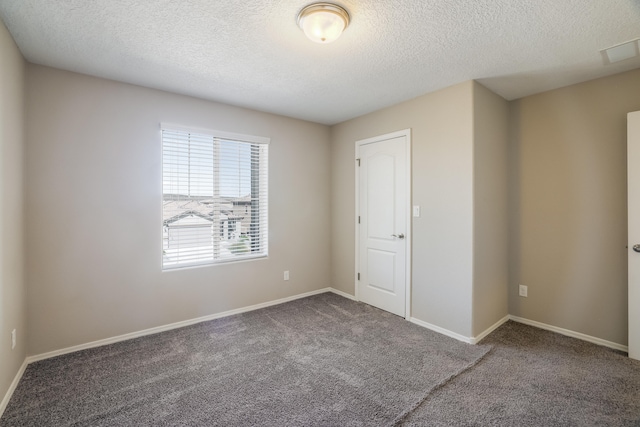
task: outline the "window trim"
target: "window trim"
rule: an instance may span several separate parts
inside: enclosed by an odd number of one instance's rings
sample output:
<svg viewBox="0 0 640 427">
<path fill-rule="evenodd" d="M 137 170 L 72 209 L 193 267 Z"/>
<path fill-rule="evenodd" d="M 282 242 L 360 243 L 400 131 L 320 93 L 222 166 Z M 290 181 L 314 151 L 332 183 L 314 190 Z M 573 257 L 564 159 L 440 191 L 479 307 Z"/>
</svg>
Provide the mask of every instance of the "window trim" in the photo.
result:
<svg viewBox="0 0 640 427">
<path fill-rule="evenodd" d="M 164 193 L 163 182 L 164 160 L 164 152 L 163 131 L 177 131 L 207 135 L 215 138 L 254 144 L 267 145 L 267 151 L 271 140 L 269 137 L 264 137 L 223 131 L 207 128 L 186 126 L 168 122 L 160 122 L 159 130 L 160 150 L 160 170 L 161 174 L 160 183 L 160 208 L 161 218 L 163 217 Z M 258 260 L 268 258 L 269 254 L 268 242 L 269 226 L 269 157 L 267 153 L 266 166 L 265 164 L 266 172 L 265 176 L 267 180 L 266 200 L 267 204 L 266 215 L 266 226 L 267 228 L 263 234 L 267 236 L 267 243 L 262 253 L 254 255 L 241 255 L 230 258 L 216 259 L 209 261 L 196 261 L 184 263 L 173 266 L 165 267 L 163 257 L 164 237 L 161 231 L 160 236 L 160 268 L 161 272 L 169 272 L 183 269 L 187 269 Z"/>
</svg>

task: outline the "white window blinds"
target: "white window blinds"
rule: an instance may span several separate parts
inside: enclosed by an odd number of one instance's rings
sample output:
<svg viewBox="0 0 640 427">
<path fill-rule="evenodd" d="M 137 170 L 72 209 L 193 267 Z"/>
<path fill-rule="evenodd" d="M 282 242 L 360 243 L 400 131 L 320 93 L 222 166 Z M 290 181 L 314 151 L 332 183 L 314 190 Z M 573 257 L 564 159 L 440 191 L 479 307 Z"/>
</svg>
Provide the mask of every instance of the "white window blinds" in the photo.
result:
<svg viewBox="0 0 640 427">
<path fill-rule="evenodd" d="M 163 223 L 163 240 L 162 263 L 163 269 L 200 265 L 266 256 L 268 251 L 268 139 L 217 132 L 195 132 L 162 126 Z"/>
</svg>

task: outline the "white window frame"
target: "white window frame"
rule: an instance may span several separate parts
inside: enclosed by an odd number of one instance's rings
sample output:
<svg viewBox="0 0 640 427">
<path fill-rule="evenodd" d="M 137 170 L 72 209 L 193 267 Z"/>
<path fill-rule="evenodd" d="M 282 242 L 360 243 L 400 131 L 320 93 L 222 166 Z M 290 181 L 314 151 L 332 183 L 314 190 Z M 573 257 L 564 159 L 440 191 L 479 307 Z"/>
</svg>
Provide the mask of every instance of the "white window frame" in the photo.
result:
<svg viewBox="0 0 640 427">
<path fill-rule="evenodd" d="M 252 260 L 268 257 L 268 206 L 269 202 L 268 191 L 268 149 L 270 142 L 270 138 L 195 127 L 191 127 L 163 122 L 160 126 L 161 164 L 161 181 L 162 237 L 162 252 L 161 267 L 162 271 L 170 271 L 179 269 L 222 264 L 233 262 Z M 257 211 L 259 228 L 259 243 L 258 252 L 251 251 L 247 254 L 234 254 L 234 256 L 224 258 L 216 257 L 215 253 L 219 253 L 220 237 L 215 235 L 218 229 L 215 225 L 216 221 L 220 222 L 218 210 L 214 210 L 212 229 L 212 249 L 214 254 L 211 259 L 171 263 L 166 264 L 165 246 L 164 190 L 165 166 L 164 143 L 164 131 L 175 132 L 181 132 L 210 137 L 214 140 L 214 151 L 219 149 L 219 142 L 236 142 L 262 146 L 259 158 L 259 194 Z M 221 200 L 219 179 L 215 185 L 211 197 L 219 205 Z M 214 174 L 218 173 L 219 169 L 214 168 Z"/>
</svg>

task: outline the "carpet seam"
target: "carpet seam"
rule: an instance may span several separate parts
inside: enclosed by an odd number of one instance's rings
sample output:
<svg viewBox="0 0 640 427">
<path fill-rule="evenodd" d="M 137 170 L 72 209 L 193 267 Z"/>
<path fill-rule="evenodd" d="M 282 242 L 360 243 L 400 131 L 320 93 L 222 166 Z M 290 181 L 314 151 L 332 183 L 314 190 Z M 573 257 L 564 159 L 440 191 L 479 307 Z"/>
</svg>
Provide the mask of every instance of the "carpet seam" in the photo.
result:
<svg viewBox="0 0 640 427">
<path fill-rule="evenodd" d="M 400 425 L 402 423 L 426 401 L 432 393 L 441 388 L 460 375 L 476 366 L 479 363 L 495 348 L 492 345 L 487 351 L 470 364 L 455 372 L 438 383 L 426 391 L 422 398 L 418 399 L 415 403 L 398 416 L 390 425 L 395 427 Z"/>
</svg>

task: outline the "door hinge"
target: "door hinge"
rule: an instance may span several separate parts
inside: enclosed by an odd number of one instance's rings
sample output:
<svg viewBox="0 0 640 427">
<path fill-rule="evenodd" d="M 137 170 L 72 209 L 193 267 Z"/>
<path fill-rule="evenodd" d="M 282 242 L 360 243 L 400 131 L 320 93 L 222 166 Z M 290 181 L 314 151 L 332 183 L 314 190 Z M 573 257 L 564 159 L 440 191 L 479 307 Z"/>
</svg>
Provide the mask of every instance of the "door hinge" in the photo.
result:
<svg viewBox="0 0 640 427">
<path fill-rule="evenodd" d="M 357 158 L 356 160 L 358 164 L 359 167 L 360 165 L 360 158 Z"/>
<path fill-rule="evenodd" d="M 360 278 L 360 273 L 357 273 L 357 279 L 359 282 Z"/>
<path fill-rule="evenodd" d="M 362 223 L 361 222 L 361 219 L 359 215 L 358 217 L 358 224 Z"/>
</svg>

